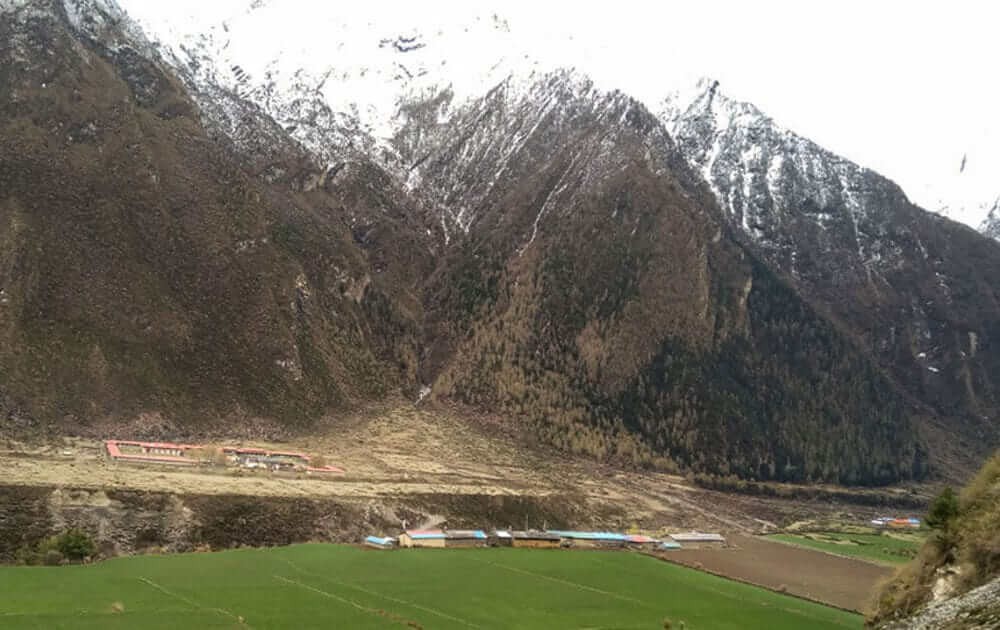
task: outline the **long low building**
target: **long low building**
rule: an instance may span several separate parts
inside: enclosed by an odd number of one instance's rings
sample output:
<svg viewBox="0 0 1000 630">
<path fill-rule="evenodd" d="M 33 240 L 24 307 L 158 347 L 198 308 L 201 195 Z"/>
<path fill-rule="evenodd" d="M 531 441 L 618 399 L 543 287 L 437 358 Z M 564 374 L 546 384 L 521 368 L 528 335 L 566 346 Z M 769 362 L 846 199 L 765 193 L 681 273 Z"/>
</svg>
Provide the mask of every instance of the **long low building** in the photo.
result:
<svg viewBox="0 0 1000 630">
<path fill-rule="evenodd" d="M 474 547 L 487 545 L 487 535 L 481 530 L 405 530 L 398 538 L 399 546 L 410 548 Z"/>
<path fill-rule="evenodd" d="M 726 540 L 721 534 L 715 533 L 691 532 L 670 534 L 669 537 L 676 542 L 686 544 L 725 544 Z"/>
<path fill-rule="evenodd" d="M 548 532 L 533 530 L 527 531 L 516 531 L 510 532 L 511 542 L 511 546 L 515 547 L 530 548 L 559 548 L 562 542 L 562 538 L 555 534 Z"/>
<path fill-rule="evenodd" d="M 478 547 L 487 545 L 488 538 L 485 532 L 481 530 L 445 530 L 445 547 Z"/>
<path fill-rule="evenodd" d="M 610 532 L 595 532 L 579 531 L 557 530 L 548 530 L 548 533 L 558 536 L 572 546 L 577 547 L 621 547 L 625 546 L 627 542 L 627 538 L 625 534 Z"/>
<path fill-rule="evenodd" d="M 398 538 L 399 546 L 409 548 L 418 547 L 445 548 L 446 534 L 441 530 L 405 530 Z"/>
</svg>

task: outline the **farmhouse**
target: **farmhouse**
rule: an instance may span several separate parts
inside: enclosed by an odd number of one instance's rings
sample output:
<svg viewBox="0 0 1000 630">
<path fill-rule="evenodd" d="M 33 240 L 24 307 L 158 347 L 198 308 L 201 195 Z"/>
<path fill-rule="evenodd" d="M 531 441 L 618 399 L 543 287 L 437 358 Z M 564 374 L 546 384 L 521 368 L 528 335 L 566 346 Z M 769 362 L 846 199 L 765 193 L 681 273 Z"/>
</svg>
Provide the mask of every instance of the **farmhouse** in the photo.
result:
<svg viewBox="0 0 1000 630">
<path fill-rule="evenodd" d="M 260 448 L 242 447 L 225 447 L 221 450 L 233 464 L 250 469 L 262 469 L 274 471 L 304 471 L 308 473 L 344 473 L 343 469 L 333 466 L 313 466 L 309 455 L 298 452 L 272 451 Z"/>
<path fill-rule="evenodd" d="M 478 530 L 449 530 L 445 532 L 445 547 L 479 547 L 486 546 L 487 542 L 487 537 L 484 531 Z"/>
<path fill-rule="evenodd" d="M 588 532 L 556 530 L 549 530 L 549 533 L 559 536 L 569 546 L 583 548 L 622 548 L 626 543 L 626 538 L 624 534 L 609 532 Z"/>
<path fill-rule="evenodd" d="M 533 530 L 528 531 L 515 531 L 510 533 L 513 547 L 542 548 L 559 548 L 561 544 L 562 540 L 560 536 L 548 532 Z"/>
<path fill-rule="evenodd" d="M 512 546 L 513 540 L 511 532 L 507 530 L 495 530 L 490 538 L 490 544 L 494 546 L 503 546 L 507 547 Z"/>
<path fill-rule="evenodd" d="M 724 545 L 726 541 L 724 537 L 717 533 L 687 532 L 683 533 L 670 534 L 670 538 L 676 542 L 690 546 L 692 545 L 699 546 L 705 545 L 709 546 L 718 545 Z"/>
<path fill-rule="evenodd" d="M 188 451 L 201 448 L 197 446 L 166 443 L 159 443 L 118 440 L 107 440 L 105 444 L 109 457 L 117 461 L 141 462 L 178 465 L 197 465 L 197 460 L 184 456 Z"/>
<path fill-rule="evenodd" d="M 441 530 L 407 530 L 398 537 L 399 546 L 409 548 L 417 547 L 444 548 L 446 539 L 445 533 Z"/>
<path fill-rule="evenodd" d="M 645 535 L 625 535 L 625 541 L 627 548 L 636 549 L 655 550 L 661 541 Z"/>
</svg>

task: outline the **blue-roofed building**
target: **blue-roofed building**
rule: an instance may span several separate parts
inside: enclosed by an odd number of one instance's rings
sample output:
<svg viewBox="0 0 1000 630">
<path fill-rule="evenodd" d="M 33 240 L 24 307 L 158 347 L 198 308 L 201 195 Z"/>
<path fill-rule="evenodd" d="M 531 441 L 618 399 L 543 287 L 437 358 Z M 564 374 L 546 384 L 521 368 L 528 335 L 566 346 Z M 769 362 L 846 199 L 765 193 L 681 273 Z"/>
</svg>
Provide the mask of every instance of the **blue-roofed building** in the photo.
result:
<svg viewBox="0 0 1000 630">
<path fill-rule="evenodd" d="M 487 546 L 488 537 L 484 531 L 480 530 L 445 530 L 445 547 L 480 547 Z"/>
<path fill-rule="evenodd" d="M 598 532 L 555 530 L 549 530 L 549 533 L 557 535 L 571 546 L 578 547 L 624 547 L 627 541 L 627 537 L 625 534 L 610 532 Z"/>
<path fill-rule="evenodd" d="M 380 549 L 390 549 L 395 547 L 396 541 L 393 537 L 386 537 L 368 536 L 365 540 L 365 545 Z"/>
<path fill-rule="evenodd" d="M 444 531 L 440 530 L 407 530 L 399 536 L 399 545 L 402 547 L 425 547 L 444 548 L 446 537 Z"/>
</svg>

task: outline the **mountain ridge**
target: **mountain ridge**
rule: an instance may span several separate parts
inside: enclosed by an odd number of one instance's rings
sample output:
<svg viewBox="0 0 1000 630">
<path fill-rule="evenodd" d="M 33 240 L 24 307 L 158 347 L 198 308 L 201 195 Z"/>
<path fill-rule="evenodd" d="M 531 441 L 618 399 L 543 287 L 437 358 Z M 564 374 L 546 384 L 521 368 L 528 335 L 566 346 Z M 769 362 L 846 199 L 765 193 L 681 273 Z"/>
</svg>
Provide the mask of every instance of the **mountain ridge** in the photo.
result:
<svg viewBox="0 0 1000 630">
<path fill-rule="evenodd" d="M 109 207 L 146 232 L 120 239 L 92 229 L 115 223 L 111 215 L 96 213 L 89 229 L 72 213 L 80 201 L 57 197 L 62 214 L 40 214 L 42 188 L 16 188 L 7 208 L 30 207 L 38 222 L 72 234 L 92 235 L 77 260 L 121 242 L 121 261 L 155 253 L 165 264 L 123 281 L 97 265 L 98 285 L 144 287 L 154 301 L 176 290 L 201 298 L 175 304 L 176 317 L 194 330 L 227 332 L 193 345 L 185 334 L 166 335 L 153 355 L 184 357 L 152 370 L 180 380 L 170 389 L 153 382 L 154 400 L 137 396 L 139 385 L 101 384 L 107 373 L 142 365 L 127 353 L 108 357 L 109 342 L 130 326 L 92 315 L 85 327 L 99 342 L 74 349 L 75 364 L 26 340 L 27 318 L 12 318 L 12 347 L 80 384 L 66 395 L 44 388 L 24 363 L 0 379 L 18 404 L 52 420 L 66 407 L 69 427 L 86 417 L 123 418 L 203 398 L 209 408 L 192 407 L 187 417 L 210 416 L 215 428 L 242 423 L 220 418 L 254 416 L 276 428 L 306 428 L 316 419 L 396 392 L 457 401 L 525 419 L 533 438 L 600 459 L 761 479 L 876 484 L 927 476 L 930 457 L 959 469 L 995 438 L 997 339 L 997 299 L 987 279 L 998 261 L 996 243 L 936 224 L 882 177 L 841 164 L 864 185 L 829 188 L 810 171 L 781 171 L 795 200 L 821 199 L 805 211 L 782 194 L 737 217 L 722 185 L 731 176 L 758 177 L 740 160 L 703 180 L 695 149 L 730 129 L 677 122 L 621 92 L 601 89 L 583 74 L 566 70 L 503 78 L 485 94 L 460 98 L 446 86 L 399 104 L 397 126 L 387 139 L 349 125 L 320 97 L 304 100 L 294 112 L 220 79 L 205 56 L 193 64 L 142 38 L 132 41 L 125 18 L 79 27 L 57 3 L 21 0 L 22 6 L 47 7 L 49 28 L 61 36 L 49 44 L 31 40 L 38 27 L 11 23 L 12 41 L 28 33 L 29 52 L 58 44 L 69 66 L 51 69 L 8 47 L 12 71 L 0 77 L 28 100 L 7 105 L 15 115 L 5 162 L 26 179 L 35 171 L 21 144 L 69 169 L 55 174 L 72 190 L 88 188 L 94 176 L 44 142 L 67 120 L 84 125 L 114 115 L 132 127 L 134 150 L 154 155 L 152 179 L 138 160 L 109 170 L 102 192 L 81 207 Z M 24 277 L 67 276 L 67 260 L 0 258 L 4 298 L 23 304 Z M 45 292 L 36 301 L 52 313 L 57 298 L 81 312 L 112 313 L 138 302 L 121 290 L 83 302 Z M 46 102 L 27 77 L 48 70 L 77 99 L 25 115 L 24 103 Z M 387 39 L 390 55 L 419 53 L 417 39 Z M 177 232 L 178 215 L 189 225 L 170 249 L 144 239 Z M 83 135 L 102 165 L 105 135 Z M 738 128 L 719 152 L 743 155 Z M 7 230 L 13 252 L 26 251 L 23 231 Z M 323 137 L 347 140 L 328 152 L 314 150 Z M 117 110 L 93 85 L 129 102 Z M 138 316 L 155 320 L 165 310 L 150 304 Z M 145 177 L 155 186 L 115 195 Z M 183 374 L 184 360 L 198 363 L 197 380 Z M 876 243 L 892 253 L 869 265 Z M 205 280 L 223 270 L 232 284 Z M 105 392 L 106 401 L 88 400 L 89 389 Z M 903 300 L 915 287 L 922 302 Z M 199 168 L 195 183 L 183 168 Z"/>
</svg>

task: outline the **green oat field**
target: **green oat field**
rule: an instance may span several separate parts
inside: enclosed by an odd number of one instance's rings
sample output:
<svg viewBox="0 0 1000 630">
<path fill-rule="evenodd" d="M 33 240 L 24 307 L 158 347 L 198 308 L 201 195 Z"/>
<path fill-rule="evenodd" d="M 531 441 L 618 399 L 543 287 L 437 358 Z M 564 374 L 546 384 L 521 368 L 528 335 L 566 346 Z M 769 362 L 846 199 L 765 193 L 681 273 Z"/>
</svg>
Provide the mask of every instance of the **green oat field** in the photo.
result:
<svg viewBox="0 0 1000 630">
<path fill-rule="evenodd" d="M 906 563 L 914 557 L 923 543 L 923 535 L 914 533 L 900 533 L 892 532 L 863 534 L 832 532 L 821 532 L 804 534 L 775 534 L 767 537 L 773 540 L 807 547 L 836 554 L 888 565 L 896 565 Z"/>
<path fill-rule="evenodd" d="M 636 553 L 588 551 L 500 549 L 371 551 L 349 546 L 311 544 L 271 549 L 123 558 L 86 566 L 0 568 L 0 627 L 6 628 L 445 628 L 571 628 L 662 629 L 667 617 L 674 628 L 703 629 L 752 628 L 785 629 L 862 628 L 860 616 L 691 570 Z"/>
</svg>

